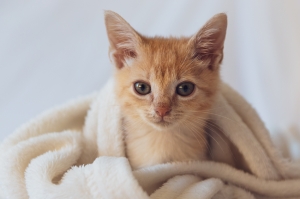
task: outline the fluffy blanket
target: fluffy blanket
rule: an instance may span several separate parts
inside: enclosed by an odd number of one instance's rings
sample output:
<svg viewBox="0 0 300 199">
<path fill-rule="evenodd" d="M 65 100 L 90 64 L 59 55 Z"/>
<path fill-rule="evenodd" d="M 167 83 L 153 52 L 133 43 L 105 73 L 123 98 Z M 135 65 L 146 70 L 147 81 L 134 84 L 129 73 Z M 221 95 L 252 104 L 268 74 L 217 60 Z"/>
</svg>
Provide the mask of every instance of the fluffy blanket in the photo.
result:
<svg viewBox="0 0 300 199">
<path fill-rule="evenodd" d="M 204 199 L 239 198 L 247 199 L 260 198 L 300 198 L 300 165 L 282 158 L 271 142 L 270 136 L 257 114 L 245 100 L 229 87 L 223 84 L 222 91 L 217 100 L 211 113 L 210 144 L 210 161 L 177 162 L 158 165 L 133 171 L 125 155 L 125 149 L 120 119 L 120 111 L 112 91 L 114 81 L 110 80 L 99 93 L 77 99 L 57 108 L 48 111 L 24 125 L 4 140 L 0 147 L 0 198 L 7 199 L 48 199 L 56 198 L 70 199 L 123 198 L 151 199 L 198 198 Z"/>
</svg>

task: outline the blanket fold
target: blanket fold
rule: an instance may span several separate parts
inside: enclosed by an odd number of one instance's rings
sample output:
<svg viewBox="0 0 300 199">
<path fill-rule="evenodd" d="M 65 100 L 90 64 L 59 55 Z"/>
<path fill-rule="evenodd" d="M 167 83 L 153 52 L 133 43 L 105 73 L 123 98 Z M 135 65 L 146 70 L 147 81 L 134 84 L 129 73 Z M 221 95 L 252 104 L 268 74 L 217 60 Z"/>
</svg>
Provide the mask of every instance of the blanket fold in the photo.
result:
<svg viewBox="0 0 300 199">
<path fill-rule="evenodd" d="M 60 107 L 49 110 L 21 127 L 4 140 L 0 146 L 0 198 L 6 199 L 75 198 L 127 198 L 148 199 L 199 198 L 203 199 L 240 198 L 250 199 L 259 198 L 300 198 L 300 164 L 283 158 L 278 150 L 274 147 L 269 134 L 263 123 L 253 108 L 237 93 L 226 84 L 222 84 L 221 90 L 210 114 L 210 127 L 208 131 L 210 139 L 209 160 L 205 161 L 176 162 L 152 166 L 133 171 L 125 155 L 125 149 L 121 121 L 121 112 L 113 92 L 113 80 L 110 80 L 100 92 L 74 100 Z"/>
</svg>

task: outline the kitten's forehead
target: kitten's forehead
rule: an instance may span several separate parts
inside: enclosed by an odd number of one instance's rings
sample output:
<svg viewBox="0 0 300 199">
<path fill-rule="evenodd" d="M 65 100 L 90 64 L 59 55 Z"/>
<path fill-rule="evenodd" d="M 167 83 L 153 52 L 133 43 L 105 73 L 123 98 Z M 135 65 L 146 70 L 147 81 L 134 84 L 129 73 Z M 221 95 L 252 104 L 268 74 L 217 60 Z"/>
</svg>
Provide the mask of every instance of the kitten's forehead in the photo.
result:
<svg viewBox="0 0 300 199">
<path fill-rule="evenodd" d="M 159 79 L 167 81 L 171 79 L 179 79 L 181 74 L 188 69 L 187 63 L 191 62 L 191 56 L 192 54 L 190 46 L 188 44 L 188 38 L 150 38 L 152 39 L 147 39 L 146 43 L 143 50 L 144 50 L 145 56 L 147 60 L 147 65 L 150 76 L 154 76 Z"/>
</svg>

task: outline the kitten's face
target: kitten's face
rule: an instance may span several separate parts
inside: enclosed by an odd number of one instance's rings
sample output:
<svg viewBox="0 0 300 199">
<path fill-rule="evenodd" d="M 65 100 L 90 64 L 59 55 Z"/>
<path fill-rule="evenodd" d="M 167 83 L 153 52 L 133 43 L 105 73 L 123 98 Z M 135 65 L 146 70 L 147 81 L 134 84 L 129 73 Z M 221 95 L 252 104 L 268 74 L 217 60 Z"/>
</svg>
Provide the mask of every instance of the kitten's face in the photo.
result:
<svg viewBox="0 0 300 199">
<path fill-rule="evenodd" d="M 219 80 L 219 65 L 222 59 L 223 42 L 225 35 L 218 36 L 219 32 L 212 32 L 210 27 L 206 30 L 199 31 L 194 37 L 188 38 L 149 38 L 142 36 L 133 30 L 125 21 L 121 21 L 117 14 L 110 12 L 106 14 L 106 22 L 108 34 L 111 44 L 111 58 L 117 68 L 115 76 L 116 82 L 116 92 L 124 114 L 138 123 L 143 121 L 157 129 L 174 128 L 181 124 L 189 123 L 192 120 L 198 119 L 203 120 L 207 117 L 207 112 L 211 106 L 218 88 Z M 221 43 L 219 37 L 223 37 Z"/>
<path fill-rule="evenodd" d="M 129 61 L 130 65 L 124 67 L 116 73 L 116 82 L 118 96 L 126 115 L 134 118 L 139 117 L 148 123 L 158 128 L 165 127 L 170 127 L 190 119 L 197 117 L 209 109 L 217 89 L 219 78 L 218 69 L 212 70 L 208 69 L 204 61 L 199 60 L 197 57 L 194 57 L 189 45 L 187 39 L 157 39 L 146 39 L 146 44 L 139 51 L 139 56 Z"/>
</svg>

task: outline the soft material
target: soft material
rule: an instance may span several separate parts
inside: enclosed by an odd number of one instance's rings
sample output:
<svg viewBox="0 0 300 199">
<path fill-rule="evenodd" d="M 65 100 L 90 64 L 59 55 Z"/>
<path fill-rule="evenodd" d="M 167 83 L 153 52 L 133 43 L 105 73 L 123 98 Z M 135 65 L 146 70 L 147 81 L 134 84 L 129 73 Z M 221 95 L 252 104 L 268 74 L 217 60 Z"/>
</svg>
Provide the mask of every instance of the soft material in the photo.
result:
<svg viewBox="0 0 300 199">
<path fill-rule="evenodd" d="M 23 126 L 4 140 L 0 147 L 0 198 L 19 199 L 85 198 L 89 199 L 104 198 L 170 199 L 197 198 L 205 199 L 212 198 L 216 199 L 227 198 L 300 198 L 300 165 L 282 158 L 280 154 L 273 145 L 266 129 L 257 114 L 245 100 L 224 83 L 211 113 L 211 120 L 212 126 L 208 130 L 210 134 L 210 161 L 202 161 L 178 162 L 158 165 L 133 171 L 125 155 L 125 148 L 123 140 L 120 111 L 113 92 L 113 83 L 111 79 L 99 93 L 78 99 L 46 112 Z"/>
</svg>

